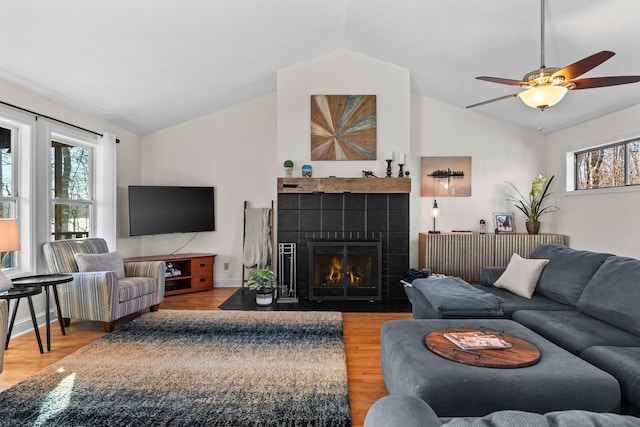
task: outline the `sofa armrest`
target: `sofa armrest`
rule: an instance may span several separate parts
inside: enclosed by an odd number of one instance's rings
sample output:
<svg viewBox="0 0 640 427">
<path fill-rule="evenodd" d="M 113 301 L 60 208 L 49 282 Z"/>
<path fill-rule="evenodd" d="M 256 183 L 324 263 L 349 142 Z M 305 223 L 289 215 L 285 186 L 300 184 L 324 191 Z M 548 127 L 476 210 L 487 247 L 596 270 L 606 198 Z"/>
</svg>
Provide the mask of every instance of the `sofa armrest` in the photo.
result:
<svg viewBox="0 0 640 427">
<path fill-rule="evenodd" d="M 59 295 L 62 314 L 64 318 L 75 318 L 100 321 L 104 322 L 111 321 L 118 308 L 119 298 L 118 278 L 116 273 L 112 271 L 94 272 L 72 273 L 73 281 L 57 285 Z"/>
<path fill-rule="evenodd" d="M 442 425 L 437 415 L 427 403 L 417 397 L 408 395 L 388 395 L 375 402 L 369 410 L 364 421 L 364 427 L 387 427 L 391 426 L 414 427 L 439 427 Z"/>
<path fill-rule="evenodd" d="M 129 262 L 124 264 L 125 272 L 125 277 L 151 277 L 155 279 L 158 285 L 157 292 L 157 302 L 159 303 L 164 300 L 165 286 L 165 275 L 166 265 L 164 261 L 142 261 L 138 262 Z"/>
<path fill-rule="evenodd" d="M 489 287 L 493 287 L 495 282 L 503 273 L 506 269 L 506 267 L 486 267 L 481 269 L 480 276 L 480 284 Z"/>
<path fill-rule="evenodd" d="M 8 326 L 8 300 L 0 300 L 0 343 L 2 343 L 2 349 L 0 349 L 0 374 L 3 370 L 4 354 L 4 343 L 6 343 L 6 339 Z"/>
</svg>

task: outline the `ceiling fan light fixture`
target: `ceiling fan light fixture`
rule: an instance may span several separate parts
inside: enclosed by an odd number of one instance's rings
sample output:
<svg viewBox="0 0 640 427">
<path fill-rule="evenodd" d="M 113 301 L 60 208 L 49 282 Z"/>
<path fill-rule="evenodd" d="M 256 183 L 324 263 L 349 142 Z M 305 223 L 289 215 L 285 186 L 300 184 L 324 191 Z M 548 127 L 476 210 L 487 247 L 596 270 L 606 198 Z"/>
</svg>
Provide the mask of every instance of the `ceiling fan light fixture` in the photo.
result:
<svg viewBox="0 0 640 427">
<path fill-rule="evenodd" d="M 568 90 L 565 86 L 552 86 L 542 86 L 534 87 L 523 92 L 518 95 L 527 106 L 543 110 L 556 104 L 562 100 Z"/>
</svg>

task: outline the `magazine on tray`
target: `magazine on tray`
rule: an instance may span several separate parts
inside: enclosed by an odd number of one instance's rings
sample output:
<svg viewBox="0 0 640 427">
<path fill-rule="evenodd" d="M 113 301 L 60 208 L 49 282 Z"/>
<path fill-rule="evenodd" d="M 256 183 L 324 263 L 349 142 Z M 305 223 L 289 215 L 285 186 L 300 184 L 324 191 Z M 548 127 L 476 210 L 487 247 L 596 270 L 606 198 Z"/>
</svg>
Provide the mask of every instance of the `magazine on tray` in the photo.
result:
<svg viewBox="0 0 640 427">
<path fill-rule="evenodd" d="M 491 349 L 503 349 L 513 347 L 510 343 L 501 338 L 497 335 L 479 331 L 473 332 L 459 332 L 443 333 L 444 337 L 459 347 L 464 350 Z"/>
</svg>

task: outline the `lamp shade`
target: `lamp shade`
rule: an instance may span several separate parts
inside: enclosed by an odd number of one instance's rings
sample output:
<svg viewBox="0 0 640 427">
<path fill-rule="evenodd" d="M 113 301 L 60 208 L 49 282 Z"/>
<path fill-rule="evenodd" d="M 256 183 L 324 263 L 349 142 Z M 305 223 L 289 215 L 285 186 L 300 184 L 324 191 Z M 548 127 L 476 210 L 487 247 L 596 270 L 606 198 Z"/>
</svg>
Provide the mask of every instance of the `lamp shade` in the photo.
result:
<svg viewBox="0 0 640 427">
<path fill-rule="evenodd" d="M 554 105 L 561 101 L 567 92 L 567 87 L 551 85 L 549 86 L 540 86 L 532 88 L 520 93 L 519 96 L 526 105 L 533 108 L 545 109 Z"/>
<path fill-rule="evenodd" d="M 20 244 L 17 220 L 15 219 L 0 219 L 0 253 L 12 251 L 20 249 Z M 0 270 L 0 293 L 5 293 L 12 288 L 12 281 Z"/>
<path fill-rule="evenodd" d="M 18 224 L 16 219 L 0 219 L 0 252 L 5 252 L 12 251 L 20 249 L 20 242 L 18 228 Z"/>
</svg>

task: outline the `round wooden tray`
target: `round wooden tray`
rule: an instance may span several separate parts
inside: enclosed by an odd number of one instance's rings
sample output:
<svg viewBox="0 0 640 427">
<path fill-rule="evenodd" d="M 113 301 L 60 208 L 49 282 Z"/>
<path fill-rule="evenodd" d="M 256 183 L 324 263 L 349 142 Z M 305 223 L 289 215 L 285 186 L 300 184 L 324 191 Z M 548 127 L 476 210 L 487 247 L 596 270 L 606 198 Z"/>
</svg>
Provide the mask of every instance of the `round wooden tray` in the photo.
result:
<svg viewBox="0 0 640 427">
<path fill-rule="evenodd" d="M 540 353 L 536 347 L 530 343 L 519 338 L 503 333 L 496 332 L 492 330 L 486 330 L 487 333 L 499 334 L 501 338 L 510 343 L 513 347 L 501 349 L 462 350 L 453 343 L 444 337 L 444 333 L 463 332 L 481 332 L 481 330 L 475 329 L 455 328 L 430 333 L 425 339 L 426 346 L 434 353 L 446 359 L 456 362 L 473 366 L 495 368 L 520 368 L 535 365 L 540 359 Z"/>
</svg>

